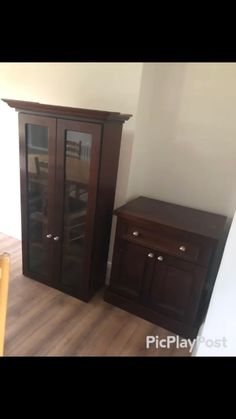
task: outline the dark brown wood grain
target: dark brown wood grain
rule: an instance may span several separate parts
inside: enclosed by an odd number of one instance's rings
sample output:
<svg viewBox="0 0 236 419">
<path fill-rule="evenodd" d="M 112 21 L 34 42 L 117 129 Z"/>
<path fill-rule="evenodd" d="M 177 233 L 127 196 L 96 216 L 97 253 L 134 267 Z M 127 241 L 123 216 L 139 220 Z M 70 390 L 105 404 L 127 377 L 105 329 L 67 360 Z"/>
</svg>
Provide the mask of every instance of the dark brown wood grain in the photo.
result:
<svg viewBox="0 0 236 419">
<path fill-rule="evenodd" d="M 52 115 L 56 115 L 65 117 L 67 116 L 74 117 L 82 119 L 84 118 L 95 119 L 103 121 L 119 121 L 121 122 L 129 119 L 132 115 L 128 114 L 122 114 L 118 112 L 112 112 L 97 110 L 89 109 L 58 106 L 33 102 L 13 100 L 9 99 L 0 99 L 7 103 L 10 107 L 14 108 L 18 111 L 23 111 L 26 113 L 35 113 Z"/>
<path fill-rule="evenodd" d="M 166 225 L 176 229 L 184 230 L 215 239 L 219 238 L 224 230 L 227 217 L 223 215 L 216 214 L 171 203 L 139 196 L 138 198 L 115 210 L 115 214 L 132 220 L 139 219 L 143 219 L 149 222 L 157 223 L 162 225 Z"/>
<path fill-rule="evenodd" d="M 116 183 L 119 160 L 120 147 L 122 131 L 122 124 L 115 124 L 117 125 L 106 123 L 103 128 L 103 136 L 98 189 L 98 196 L 97 200 L 96 213 L 93 254 L 92 281 L 95 289 L 98 289 L 104 282 L 104 278 L 106 274 L 109 243 L 112 219 L 112 213 L 114 205 Z"/>
<path fill-rule="evenodd" d="M 38 103 L 3 99 L 9 105 L 19 111 L 20 133 L 21 177 L 22 211 L 23 263 L 23 270 L 24 274 L 83 300 L 88 301 L 93 295 L 105 282 L 109 241 L 117 175 L 123 122 L 132 116 L 115 112 L 101 111 L 40 104 Z M 88 202 L 85 226 L 85 242 L 83 254 L 83 273 L 78 273 L 78 282 L 72 285 L 62 284 L 63 236 L 64 227 L 65 183 L 65 140 L 67 129 L 91 134 L 92 141 L 90 167 L 88 183 Z M 28 123 L 46 126 L 49 132 L 48 197 L 48 232 L 52 235 L 51 239 L 45 239 L 45 248 L 47 252 L 50 269 L 46 277 L 30 271 L 28 250 L 29 244 L 29 221 L 27 213 L 28 198 L 27 193 L 27 180 L 28 172 L 26 154 L 26 133 L 25 128 Z M 53 240 L 56 236 L 60 237 L 58 241 Z"/>
<path fill-rule="evenodd" d="M 228 222 L 227 217 L 143 197 L 140 197 L 115 210 L 115 213 L 118 217 L 111 273 L 110 283 L 105 292 L 105 301 L 129 311 L 185 337 L 195 337 L 202 320 L 205 314 L 216 276 L 223 252 L 222 239 L 224 244 Z"/>
</svg>

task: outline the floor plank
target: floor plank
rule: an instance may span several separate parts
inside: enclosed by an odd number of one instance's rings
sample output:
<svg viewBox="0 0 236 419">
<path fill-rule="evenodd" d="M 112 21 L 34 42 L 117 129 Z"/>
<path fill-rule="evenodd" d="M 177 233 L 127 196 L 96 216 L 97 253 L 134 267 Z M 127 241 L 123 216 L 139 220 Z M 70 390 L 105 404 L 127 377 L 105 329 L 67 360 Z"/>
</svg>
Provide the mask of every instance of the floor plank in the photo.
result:
<svg viewBox="0 0 236 419">
<path fill-rule="evenodd" d="M 152 347 L 146 350 L 145 344 L 147 335 L 156 336 L 163 339 L 172 334 L 166 330 L 103 301 L 103 292 L 99 292 L 88 304 L 22 275 L 21 254 L 21 242 L 13 238 L 0 233 L 0 253 L 7 251 L 11 257 L 11 266 L 6 329 L 5 356 L 190 356 L 188 350 L 173 348 L 168 349 Z"/>
</svg>

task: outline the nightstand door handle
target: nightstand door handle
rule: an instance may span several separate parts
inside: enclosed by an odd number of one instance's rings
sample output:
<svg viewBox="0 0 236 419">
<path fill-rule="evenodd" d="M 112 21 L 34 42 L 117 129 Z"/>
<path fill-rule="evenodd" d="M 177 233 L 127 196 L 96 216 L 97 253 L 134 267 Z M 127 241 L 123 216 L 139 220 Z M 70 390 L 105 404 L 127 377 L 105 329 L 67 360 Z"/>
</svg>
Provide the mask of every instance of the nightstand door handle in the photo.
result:
<svg viewBox="0 0 236 419">
<path fill-rule="evenodd" d="M 179 247 L 179 249 L 180 251 L 185 252 L 186 250 L 186 246 L 182 245 Z"/>
<path fill-rule="evenodd" d="M 164 260 L 163 256 L 159 256 L 158 255 L 157 260 L 161 262 L 162 261 Z"/>
<path fill-rule="evenodd" d="M 134 234 L 132 235 L 136 237 L 139 236 L 139 232 L 137 231 L 135 231 L 131 234 Z"/>
<path fill-rule="evenodd" d="M 152 253 L 148 253 L 148 257 L 151 258 L 155 257 L 154 256 L 154 254 Z"/>
</svg>

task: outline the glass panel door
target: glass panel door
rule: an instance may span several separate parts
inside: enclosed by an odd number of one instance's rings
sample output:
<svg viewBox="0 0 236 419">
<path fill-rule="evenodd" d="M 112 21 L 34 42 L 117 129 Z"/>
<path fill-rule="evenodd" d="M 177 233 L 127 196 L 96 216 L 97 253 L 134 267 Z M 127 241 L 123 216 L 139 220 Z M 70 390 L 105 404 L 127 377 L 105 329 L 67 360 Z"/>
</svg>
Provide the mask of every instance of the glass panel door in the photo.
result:
<svg viewBox="0 0 236 419">
<path fill-rule="evenodd" d="M 26 126 L 27 150 L 28 182 L 27 181 L 28 203 L 29 241 L 29 270 L 37 273 L 46 274 L 48 270 L 47 250 L 44 244 L 44 239 L 47 233 L 48 223 L 48 128 L 43 126 L 28 124 Z"/>
<path fill-rule="evenodd" d="M 63 193 L 62 216 L 63 223 L 62 230 L 62 243 L 61 247 L 62 255 L 62 262 L 60 279 L 61 285 L 74 290 L 78 289 L 82 284 L 82 279 L 87 274 L 85 269 L 86 261 L 91 247 L 93 219 L 95 209 L 98 172 L 100 155 L 99 151 L 100 145 L 100 126 L 95 124 L 88 124 L 83 122 L 58 120 L 58 142 L 57 146 L 59 163 L 57 163 L 57 167 L 63 166 L 63 170 L 61 174 L 61 181 L 64 189 Z"/>
<path fill-rule="evenodd" d="M 63 243 L 63 255 L 62 278 L 62 282 L 67 284 L 73 286 L 77 279 L 82 273 L 83 252 L 85 239 L 86 219 L 88 204 L 88 192 L 92 138 L 92 134 L 67 130 L 65 136 L 65 173 L 64 196 L 64 220 Z"/>
<path fill-rule="evenodd" d="M 50 244 L 53 238 L 52 213 L 50 216 L 50 210 L 53 206 L 53 196 L 55 149 L 55 119 L 32 116 L 20 116 L 20 126 L 24 128 L 24 135 L 21 135 L 21 147 L 25 147 L 25 164 L 26 172 L 21 174 L 23 178 L 26 174 L 26 190 L 21 192 L 26 199 L 22 209 L 23 223 L 22 227 L 23 233 L 23 246 L 27 246 L 27 261 L 25 262 L 24 273 L 29 272 L 36 276 L 49 280 L 49 257 L 52 250 Z"/>
</svg>

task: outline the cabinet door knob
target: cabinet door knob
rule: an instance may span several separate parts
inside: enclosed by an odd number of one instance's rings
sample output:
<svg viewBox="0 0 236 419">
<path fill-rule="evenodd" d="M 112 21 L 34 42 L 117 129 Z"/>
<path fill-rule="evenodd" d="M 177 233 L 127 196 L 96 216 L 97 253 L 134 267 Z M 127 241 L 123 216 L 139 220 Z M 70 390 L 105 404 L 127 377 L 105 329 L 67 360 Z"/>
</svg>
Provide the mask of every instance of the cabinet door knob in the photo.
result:
<svg viewBox="0 0 236 419">
<path fill-rule="evenodd" d="M 135 231 L 131 234 L 134 234 L 132 235 L 136 237 L 139 236 L 139 232 L 137 231 Z"/>
<path fill-rule="evenodd" d="M 52 238 L 52 234 L 48 234 L 47 233 L 46 238 L 51 239 Z"/>
<path fill-rule="evenodd" d="M 55 236 L 54 239 L 54 241 L 59 241 L 60 237 L 59 239 L 59 236 Z"/>
<path fill-rule="evenodd" d="M 163 261 L 164 257 L 163 259 L 163 256 L 158 256 L 157 259 L 159 261 Z"/>
<path fill-rule="evenodd" d="M 180 251 L 185 252 L 186 250 L 186 246 L 182 245 L 179 247 L 179 249 Z"/>
<path fill-rule="evenodd" d="M 151 258 L 155 257 L 154 256 L 154 254 L 152 253 L 148 253 L 148 257 Z"/>
</svg>

